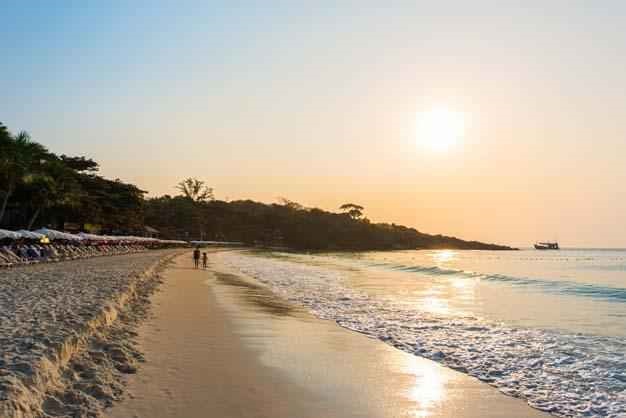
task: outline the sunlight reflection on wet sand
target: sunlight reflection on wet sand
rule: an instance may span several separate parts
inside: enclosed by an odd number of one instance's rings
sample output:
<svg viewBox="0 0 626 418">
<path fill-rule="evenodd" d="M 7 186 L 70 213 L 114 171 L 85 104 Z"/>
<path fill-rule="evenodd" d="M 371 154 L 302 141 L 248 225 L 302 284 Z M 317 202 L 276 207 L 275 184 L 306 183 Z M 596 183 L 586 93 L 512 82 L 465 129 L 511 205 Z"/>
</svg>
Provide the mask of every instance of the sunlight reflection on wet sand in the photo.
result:
<svg viewBox="0 0 626 418">
<path fill-rule="evenodd" d="M 416 358 L 406 358 L 405 372 L 415 376 L 415 383 L 409 392 L 409 396 L 418 404 L 415 413 L 415 417 L 429 417 L 432 413 L 432 409 L 441 403 L 442 399 L 445 395 L 445 388 L 446 378 L 436 363 L 419 362 Z"/>
<path fill-rule="evenodd" d="M 278 370 L 297 387 L 310 391 L 312 397 L 318 399 L 313 410 L 307 412 L 306 416 L 343 417 L 544 417 L 547 416 L 530 408 L 522 401 L 502 395 L 492 387 L 426 359 L 405 353 L 381 342 L 341 328 L 332 322 L 318 320 L 297 308 L 281 314 L 273 313 L 266 308 L 267 302 L 258 302 L 265 297 L 268 302 L 277 299 L 270 292 L 263 293 L 259 288 L 228 284 L 221 279 L 211 288 L 220 306 L 227 312 L 243 344 L 253 351 L 262 364 Z M 446 309 L 440 299 L 433 297 L 430 302 L 433 308 Z"/>
</svg>

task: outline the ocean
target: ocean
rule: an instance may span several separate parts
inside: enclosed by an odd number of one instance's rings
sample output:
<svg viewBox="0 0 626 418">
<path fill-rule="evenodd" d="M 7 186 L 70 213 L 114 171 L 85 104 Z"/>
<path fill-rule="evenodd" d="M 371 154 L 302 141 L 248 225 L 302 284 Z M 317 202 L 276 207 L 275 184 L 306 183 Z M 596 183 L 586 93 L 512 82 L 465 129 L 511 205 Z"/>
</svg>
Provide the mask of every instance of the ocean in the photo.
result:
<svg viewBox="0 0 626 418">
<path fill-rule="evenodd" d="M 506 394 L 524 399 L 533 407 L 562 416 L 593 416 L 626 417 L 626 250 L 567 249 L 559 251 L 473 251 L 439 250 L 318 254 L 312 255 L 257 251 L 237 251 L 220 253 L 221 260 L 235 271 L 255 278 L 292 303 L 303 306 L 318 317 L 335 321 L 341 326 L 379 339 L 401 350 L 430 359 L 491 384 Z"/>
</svg>

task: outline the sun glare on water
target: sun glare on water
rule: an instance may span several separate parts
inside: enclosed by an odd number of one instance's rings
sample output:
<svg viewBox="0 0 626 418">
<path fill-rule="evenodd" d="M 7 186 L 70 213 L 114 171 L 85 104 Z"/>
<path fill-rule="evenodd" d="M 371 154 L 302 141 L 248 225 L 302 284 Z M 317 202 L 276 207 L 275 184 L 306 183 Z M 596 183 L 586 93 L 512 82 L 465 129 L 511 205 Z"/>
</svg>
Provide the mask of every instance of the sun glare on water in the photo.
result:
<svg viewBox="0 0 626 418">
<path fill-rule="evenodd" d="M 436 107 L 426 111 L 418 113 L 417 118 L 417 138 L 420 145 L 432 150 L 439 152 L 447 151 L 459 142 L 463 138 L 465 131 L 465 117 L 463 113 L 451 110 L 445 107 Z"/>
</svg>

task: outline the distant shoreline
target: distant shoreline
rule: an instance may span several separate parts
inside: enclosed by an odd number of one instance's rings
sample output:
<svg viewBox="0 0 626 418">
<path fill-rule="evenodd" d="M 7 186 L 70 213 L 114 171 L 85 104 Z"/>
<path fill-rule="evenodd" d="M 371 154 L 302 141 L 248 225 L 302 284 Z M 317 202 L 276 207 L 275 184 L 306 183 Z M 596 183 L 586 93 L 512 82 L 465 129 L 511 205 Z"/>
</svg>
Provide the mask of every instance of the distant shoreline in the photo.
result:
<svg viewBox="0 0 626 418">
<path fill-rule="evenodd" d="M 244 244 L 241 244 L 242 247 L 247 247 L 255 249 L 274 251 L 278 251 L 303 254 L 310 253 L 314 254 L 333 253 L 364 252 L 375 252 L 379 251 L 383 252 L 404 251 L 436 251 L 440 250 L 471 251 L 519 251 L 527 248 L 506 247 L 489 249 L 491 248 L 467 248 L 445 247 L 431 247 L 409 248 L 399 248 L 391 249 L 387 248 L 375 249 L 345 249 L 347 248 L 339 249 L 313 250 L 294 249 L 289 247 L 256 245 L 248 246 Z M 529 247 L 528 249 L 533 249 Z"/>
</svg>

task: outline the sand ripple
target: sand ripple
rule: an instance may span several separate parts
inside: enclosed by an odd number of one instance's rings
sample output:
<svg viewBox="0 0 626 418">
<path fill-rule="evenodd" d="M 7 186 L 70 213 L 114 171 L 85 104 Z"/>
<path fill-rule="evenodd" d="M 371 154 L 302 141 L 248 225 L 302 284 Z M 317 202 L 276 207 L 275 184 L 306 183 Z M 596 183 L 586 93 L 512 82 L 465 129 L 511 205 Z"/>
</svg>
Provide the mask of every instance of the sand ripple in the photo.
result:
<svg viewBox="0 0 626 418">
<path fill-rule="evenodd" d="M 0 359 L 0 417 L 97 416 L 102 408 L 121 395 L 119 373 L 133 373 L 140 354 L 132 347 L 133 323 L 145 310 L 148 294 L 158 281 L 155 269 L 160 260 L 180 251 L 164 250 L 127 255 L 30 266 L 11 270 L 0 271 L 0 345 L 2 352 Z"/>
</svg>

